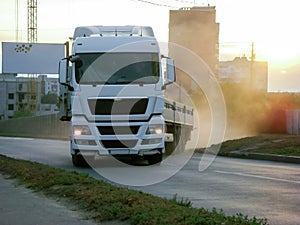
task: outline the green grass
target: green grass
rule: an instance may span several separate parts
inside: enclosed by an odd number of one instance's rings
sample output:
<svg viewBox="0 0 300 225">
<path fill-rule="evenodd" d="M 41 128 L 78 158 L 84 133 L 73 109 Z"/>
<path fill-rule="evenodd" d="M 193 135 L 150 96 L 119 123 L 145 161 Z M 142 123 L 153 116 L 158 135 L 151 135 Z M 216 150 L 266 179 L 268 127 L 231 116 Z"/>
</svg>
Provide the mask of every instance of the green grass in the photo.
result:
<svg viewBox="0 0 300 225">
<path fill-rule="evenodd" d="M 292 135 L 277 135 L 263 135 L 243 138 L 236 140 L 229 140 L 222 143 L 220 151 L 220 155 L 226 155 L 230 152 L 235 151 L 240 151 L 257 153 L 274 154 L 278 155 L 295 156 L 300 156 L 300 136 Z"/>
<path fill-rule="evenodd" d="M 300 156 L 300 146 L 285 146 L 285 147 L 269 148 L 263 148 L 263 147 L 252 151 L 252 152 L 259 153 L 274 154 L 278 155 L 291 156 Z"/>
<path fill-rule="evenodd" d="M 221 211 L 214 210 L 210 212 L 202 208 L 199 209 L 193 208 L 191 202 L 187 199 L 179 199 L 176 195 L 170 200 L 157 197 L 144 193 L 121 187 L 116 187 L 102 181 L 95 180 L 86 174 L 82 174 L 75 172 L 71 172 L 33 162 L 13 159 L 0 155 L 0 172 L 8 175 L 12 178 L 18 179 L 21 184 L 36 191 L 39 191 L 49 196 L 59 199 L 67 200 L 78 207 L 78 209 L 87 213 L 89 219 L 93 219 L 97 221 L 104 221 L 115 220 L 126 221 L 130 224 L 138 225 L 164 225 L 169 224 L 176 225 L 217 224 L 231 225 L 235 224 L 248 225 L 252 225 L 267 224 L 266 219 L 249 218 L 241 214 L 231 216 L 227 216 Z"/>
</svg>

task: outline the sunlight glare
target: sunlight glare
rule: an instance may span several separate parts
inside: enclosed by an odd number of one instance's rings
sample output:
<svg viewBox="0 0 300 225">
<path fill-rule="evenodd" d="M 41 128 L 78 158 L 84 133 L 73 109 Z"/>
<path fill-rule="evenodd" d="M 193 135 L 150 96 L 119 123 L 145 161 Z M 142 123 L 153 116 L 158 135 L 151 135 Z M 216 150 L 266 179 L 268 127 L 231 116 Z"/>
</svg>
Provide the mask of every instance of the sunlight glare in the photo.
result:
<svg viewBox="0 0 300 225">
<path fill-rule="evenodd" d="M 276 63 L 281 64 L 287 64 L 285 63 L 291 64 L 296 63 L 294 62 L 299 61 L 300 57 L 300 51 L 299 44 L 296 43 L 298 42 L 290 41 L 279 42 L 275 41 L 269 41 L 269 42 L 262 44 L 259 45 L 261 46 L 257 46 L 257 54 L 261 53 L 260 54 L 260 58 L 267 61 Z"/>
</svg>

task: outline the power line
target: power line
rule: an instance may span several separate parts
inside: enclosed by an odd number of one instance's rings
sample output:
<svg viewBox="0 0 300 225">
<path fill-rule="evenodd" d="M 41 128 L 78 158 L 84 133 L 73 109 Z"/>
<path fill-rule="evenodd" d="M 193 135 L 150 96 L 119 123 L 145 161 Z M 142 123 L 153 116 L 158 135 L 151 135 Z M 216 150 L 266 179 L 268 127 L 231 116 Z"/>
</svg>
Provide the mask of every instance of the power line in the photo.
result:
<svg viewBox="0 0 300 225">
<path fill-rule="evenodd" d="M 177 9 L 182 7 L 184 6 L 174 6 L 170 4 L 166 4 L 158 3 L 152 1 L 144 0 L 130 0 L 132 1 L 139 2 L 147 4 L 149 4 L 157 6 L 165 7 L 169 8 L 173 8 Z M 174 4 L 180 3 L 189 4 L 194 6 L 195 4 L 196 6 L 196 1 L 194 0 L 195 1 L 181 0 L 169 0 L 171 1 L 178 2 Z M 187 7 L 186 5 L 185 7 Z"/>
<path fill-rule="evenodd" d="M 158 3 L 153 2 L 144 0 L 131 0 L 134 1 L 140 2 L 153 5 L 158 6 L 166 7 L 171 8 L 179 8 L 177 7 L 176 7 L 169 5 Z"/>
<path fill-rule="evenodd" d="M 194 6 L 195 2 L 196 1 L 191 1 L 179 0 L 172 0 L 177 2 L 184 3 L 193 4 Z"/>
</svg>

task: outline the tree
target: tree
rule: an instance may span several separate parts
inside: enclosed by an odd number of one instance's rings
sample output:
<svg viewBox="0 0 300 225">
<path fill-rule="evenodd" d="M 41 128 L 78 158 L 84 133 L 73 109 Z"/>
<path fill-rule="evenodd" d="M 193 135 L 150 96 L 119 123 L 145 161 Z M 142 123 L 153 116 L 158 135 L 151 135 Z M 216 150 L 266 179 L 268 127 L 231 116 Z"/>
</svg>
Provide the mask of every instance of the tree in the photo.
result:
<svg viewBox="0 0 300 225">
<path fill-rule="evenodd" d="M 27 109 L 21 109 L 19 110 L 14 112 L 14 116 L 12 117 L 16 118 L 25 117 L 30 117 L 34 115 L 35 114 L 31 111 Z"/>
<path fill-rule="evenodd" d="M 53 93 L 48 93 L 48 94 L 43 96 L 41 99 L 41 103 L 44 104 L 57 104 L 58 102 L 58 98 L 57 94 Z"/>
</svg>

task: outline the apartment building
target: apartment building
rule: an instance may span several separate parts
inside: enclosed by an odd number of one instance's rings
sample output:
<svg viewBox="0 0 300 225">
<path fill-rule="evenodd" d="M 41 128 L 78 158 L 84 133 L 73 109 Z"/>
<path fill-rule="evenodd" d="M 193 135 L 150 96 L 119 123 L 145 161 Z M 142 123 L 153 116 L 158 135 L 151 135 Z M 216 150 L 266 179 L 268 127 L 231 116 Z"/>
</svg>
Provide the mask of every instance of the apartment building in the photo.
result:
<svg viewBox="0 0 300 225">
<path fill-rule="evenodd" d="M 169 42 L 171 42 L 188 49 L 199 56 L 207 65 L 214 74 L 218 77 L 218 72 L 217 67 L 219 59 L 219 23 L 216 22 L 216 11 L 215 6 L 206 6 L 202 7 L 182 8 L 178 10 L 170 10 L 169 17 Z M 176 71 L 177 75 L 178 81 L 188 89 L 190 89 L 191 85 L 187 75 L 185 75 L 181 70 Z M 170 57 L 174 58 L 176 61 L 181 60 L 181 55 L 171 50 L 169 53 Z"/>
<path fill-rule="evenodd" d="M 247 57 L 243 56 L 244 57 L 237 57 L 232 60 L 228 61 L 220 61 L 218 66 L 219 74 L 219 82 L 230 82 L 243 84 L 249 87 L 254 87 L 252 89 L 267 92 L 268 90 L 268 62 L 264 61 L 250 61 Z"/>
<path fill-rule="evenodd" d="M 23 109 L 27 109 L 31 111 L 36 115 L 43 115 L 55 113 L 58 111 L 56 104 L 41 104 L 41 98 L 49 93 L 57 94 L 55 95 L 59 96 L 59 84 L 57 78 L 50 78 L 45 75 L 40 75 L 36 78 L 37 77 L 21 76 L 17 76 L 17 74 L 0 74 L 0 120 L 5 120 L 14 117 L 14 113 Z"/>
</svg>

